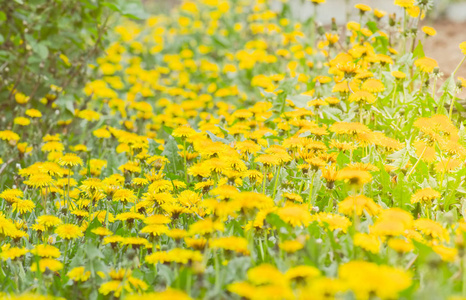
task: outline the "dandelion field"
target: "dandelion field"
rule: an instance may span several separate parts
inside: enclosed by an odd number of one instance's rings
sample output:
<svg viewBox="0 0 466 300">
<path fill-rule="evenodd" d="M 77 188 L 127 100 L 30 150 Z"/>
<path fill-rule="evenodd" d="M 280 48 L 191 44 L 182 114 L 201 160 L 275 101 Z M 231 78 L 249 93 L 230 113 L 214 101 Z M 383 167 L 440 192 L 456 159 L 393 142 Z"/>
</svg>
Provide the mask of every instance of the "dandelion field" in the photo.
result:
<svg viewBox="0 0 466 300">
<path fill-rule="evenodd" d="M 0 287 L 0 299 L 457 299 L 466 299 L 466 188 L 466 130 L 458 95 L 466 86 L 466 79 L 456 76 L 466 57 L 466 41 L 457 48 L 464 56 L 450 77 L 442 78 L 442 66 L 424 54 L 425 39 L 435 39 L 435 29 L 420 24 L 433 5 L 427 0 L 394 0 L 401 14 L 394 15 L 360 4 L 352 8 L 358 18 L 343 25 L 317 25 L 314 14 L 305 23 L 292 19 L 289 2 L 283 0 L 278 11 L 266 0 L 202 0 L 184 1 L 167 15 L 150 16 L 145 20 L 124 20 L 115 29 L 105 53 L 86 67 L 92 78 L 82 86 L 82 98 L 70 100 L 61 86 L 52 85 L 44 98 L 36 98 L 11 87 L 15 105 L 5 109 L 0 120 Z M 326 1 L 311 0 L 314 8 Z"/>
</svg>

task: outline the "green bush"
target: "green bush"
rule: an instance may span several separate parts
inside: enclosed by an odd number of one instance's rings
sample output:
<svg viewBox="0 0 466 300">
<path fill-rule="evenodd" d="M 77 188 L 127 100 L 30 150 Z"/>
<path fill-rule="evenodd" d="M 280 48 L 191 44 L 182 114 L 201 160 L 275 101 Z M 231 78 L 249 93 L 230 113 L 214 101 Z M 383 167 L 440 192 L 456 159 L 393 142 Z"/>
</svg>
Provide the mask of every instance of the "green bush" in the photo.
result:
<svg viewBox="0 0 466 300">
<path fill-rule="evenodd" d="M 141 18 L 145 16 L 141 6 L 136 2 L 111 0 L 83 0 L 79 1 L 61 0 L 0 0 L 0 102 L 4 112 L 8 112 L 13 101 L 40 101 L 45 104 L 56 101 L 62 90 L 66 91 L 67 97 L 79 98 L 79 91 L 88 78 L 87 65 L 101 54 L 106 45 L 108 30 L 120 15 L 135 18 Z"/>
</svg>

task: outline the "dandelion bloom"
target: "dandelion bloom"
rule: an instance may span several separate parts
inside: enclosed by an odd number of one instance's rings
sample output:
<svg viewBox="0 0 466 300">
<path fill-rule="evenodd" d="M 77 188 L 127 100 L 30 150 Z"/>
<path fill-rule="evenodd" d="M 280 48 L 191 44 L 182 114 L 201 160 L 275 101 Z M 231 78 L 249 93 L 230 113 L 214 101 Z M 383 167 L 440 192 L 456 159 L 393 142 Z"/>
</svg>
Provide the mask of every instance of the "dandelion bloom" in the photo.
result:
<svg viewBox="0 0 466 300">
<path fill-rule="evenodd" d="M 292 206 L 288 206 L 281 208 L 277 211 L 277 215 L 284 221 L 289 224 L 293 226 L 306 226 L 312 221 L 310 213 L 306 206 L 290 205 Z"/>
<path fill-rule="evenodd" d="M 372 10 L 370 6 L 363 4 L 356 4 L 354 7 L 358 9 L 362 12 L 372 11 L 370 10 Z"/>
<path fill-rule="evenodd" d="M 422 30 L 426 35 L 431 36 L 435 36 L 437 32 L 436 31 L 433 27 L 425 26 L 424 27 L 423 25 Z"/>
<path fill-rule="evenodd" d="M 13 247 L 2 251 L 0 255 L 0 256 L 4 261 L 9 259 L 14 260 L 18 258 L 23 257 L 27 252 L 28 254 L 28 250 L 24 248 Z"/>
<path fill-rule="evenodd" d="M 416 191 L 416 193 L 411 196 L 411 203 L 425 203 L 430 204 L 434 199 L 438 199 L 441 196 L 439 192 L 429 187 Z"/>
<path fill-rule="evenodd" d="M 67 273 L 67 276 L 71 279 L 76 282 L 83 282 L 87 281 L 90 277 L 91 273 L 90 271 L 85 271 L 85 267 L 75 267 Z"/>
<path fill-rule="evenodd" d="M 355 196 L 350 196 L 346 198 L 338 204 L 339 209 L 337 210 L 341 213 L 348 216 L 354 216 L 355 214 L 359 216 L 363 215 L 365 212 L 371 216 L 379 214 L 382 209 L 382 207 L 374 202 L 373 200 L 363 195 L 359 195 Z"/>
<path fill-rule="evenodd" d="M 376 254 L 379 253 L 381 244 L 382 244 L 379 238 L 375 235 L 363 233 L 357 233 L 355 234 L 353 242 L 354 245 L 360 247 L 365 250 L 372 253 Z"/>
<path fill-rule="evenodd" d="M 39 244 L 34 247 L 30 252 L 33 254 L 43 258 L 56 258 L 60 257 L 61 254 L 59 249 L 54 246 L 46 244 Z"/>
<path fill-rule="evenodd" d="M 396 71 L 392 71 L 391 74 L 391 75 L 397 79 L 402 79 L 406 78 L 406 74 L 403 72 L 395 70 Z"/>
<path fill-rule="evenodd" d="M 73 153 L 66 153 L 66 154 L 59 158 L 58 162 L 60 166 L 63 166 L 71 168 L 71 167 L 78 166 L 82 166 L 83 163 L 81 158 L 75 154 Z"/>
<path fill-rule="evenodd" d="M 406 8 L 410 8 L 414 6 L 415 4 L 415 0 L 394 0 L 394 5 L 401 6 L 399 7 Z"/>
<path fill-rule="evenodd" d="M 461 43 L 460 43 L 459 47 L 462 52 L 463 55 L 466 55 L 466 41 Z"/>
<path fill-rule="evenodd" d="M 412 280 L 410 274 L 402 269 L 392 267 L 384 265 L 378 265 L 372 262 L 356 261 L 351 261 L 340 266 L 338 272 L 339 278 L 344 282 L 348 289 L 352 291 L 358 299 L 369 299 L 371 294 L 382 299 L 397 299 L 399 293 L 411 286 Z"/>
<path fill-rule="evenodd" d="M 438 67 L 438 64 L 436 60 L 432 58 L 426 57 L 425 57 L 417 59 L 414 63 L 414 65 L 420 69 L 422 71 L 427 73 L 431 73 L 434 69 L 434 68 Z"/>
<path fill-rule="evenodd" d="M 82 230 L 79 226 L 72 224 L 64 224 L 59 226 L 58 226 L 55 231 L 56 234 L 63 239 L 69 240 L 71 239 L 75 239 L 83 236 L 83 234 Z"/>
<path fill-rule="evenodd" d="M 57 260 L 48 258 L 42 258 L 44 259 L 40 259 L 38 263 L 40 272 L 45 272 L 47 269 L 53 272 L 57 272 L 63 268 L 63 263 Z M 32 272 L 36 272 L 37 270 L 37 263 L 33 263 L 30 268 Z"/>
<path fill-rule="evenodd" d="M 231 236 L 227 236 L 229 237 L 221 237 L 216 239 L 212 239 L 210 242 L 210 246 L 214 249 L 218 248 L 226 250 L 238 252 L 248 256 L 249 252 L 248 247 L 248 242 L 245 238 L 241 237 Z"/>
</svg>

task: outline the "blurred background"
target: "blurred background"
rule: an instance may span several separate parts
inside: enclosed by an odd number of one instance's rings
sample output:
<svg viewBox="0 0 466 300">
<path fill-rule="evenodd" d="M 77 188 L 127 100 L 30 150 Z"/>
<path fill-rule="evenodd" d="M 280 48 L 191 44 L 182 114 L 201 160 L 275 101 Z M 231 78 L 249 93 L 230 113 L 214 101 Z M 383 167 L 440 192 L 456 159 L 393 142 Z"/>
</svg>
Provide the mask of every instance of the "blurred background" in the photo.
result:
<svg viewBox="0 0 466 300">
<path fill-rule="evenodd" d="M 427 57 L 431 57 L 437 60 L 445 79 L 449 76 L 462 58 L 462 54 L 458 47 L 461 42 L 466 41 L 466 0 L 430 0 L 433 5 L 433 9 L 429 11 L 427 17 L 421 22 L 420 27 L 425 26 L 429 26 L 434 27 L 437 32 L 435 36 L 422 41 L 424 45 L 424 51 Z M 358 21 L 357 10 L 353 8 L 355 4 L 361 3 L 369 5 L 370 7 L 385 11 L 389 14 L 394 13 L 400 18 L 403 14 L 402 9 L 394 5 L 394 0 L 326 0 L 326 4 L 317 6 L 317 20 L 324 25 L 330 24 L 332 17 L 336 19 L 337 23 L 341 24 L 345 23 L 347 11 L 351 11 L 350 20 Z M 146 11 L 152 14 L 167 13 L 182 2 L 181 0 L 142 0 Z M 288 0 L 292 5 L 293 14 L 299 19 L 304 20 L 311 16 L 313 12 L 313 5 L 310 0 Z M 271 1 L 273 9 L 279 11 L 282 5 L 282 1 Z M 464 64 L 457 74 L 462 77 L 466 77 L 466 64 Z"/>
</svg>

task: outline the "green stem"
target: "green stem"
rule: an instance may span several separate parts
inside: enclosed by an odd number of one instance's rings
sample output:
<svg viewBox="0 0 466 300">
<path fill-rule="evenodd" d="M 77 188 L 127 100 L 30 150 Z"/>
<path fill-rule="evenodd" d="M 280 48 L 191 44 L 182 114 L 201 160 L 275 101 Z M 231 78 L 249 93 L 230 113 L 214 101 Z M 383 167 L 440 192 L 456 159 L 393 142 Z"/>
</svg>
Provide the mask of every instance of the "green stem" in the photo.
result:
<svg viewBox="0 0 466 300">
<path fill-rule="evenodd" d="M 436 85 L 438 77 L 436 77 L 435 76 L 434 81 L 432 88 L 432 97 L 435 101 L 435 95 Z"/>
<path fill-rule="evenodd" d="M 395 107 L 395 103 L 396 97 L 395 99 L 397 87 L 397 81 L 395 81 L 395 84 L 393 94 L 391 107 L 393 108 Z"/>
<path fill-rule="evenodd" d="M 261 255 L 262 261 L 265 261 L 265 256 L 263 247 L 262 242 L 262 238 L 259 238 L 259 243 Z"/>
<path fill-rule="evenodd" d="M 216 250 L 214 250 L 213 253 L 214 257 L 215 271 L 215 291 L 218 292 L 219 292 L 221 288 L 220 277 L 220 269 L 218 257 Z"/>
<path fill-rule="evenodd" d="M 406 181 L 408 180 L 410 176 L 414 171 L 416 167 L 422 158 L 427 148 L 427 147 L 426 145 L 420 156 L 413 167 L 407 175 L 406 177 Z"/>
<path fill-rule="evenodd" d="M 63 253 L 64 257 L 64 274 L 66 274 L 67 268 L 67 263 L 68 253 L 68 249 L 70 241 L 69 240 L 65 240 L 65 252 Z"/>
<path fill-rule="evenodd" d="M 408 10 L 404 9 L 403 18 L 402 38 L 403 44 L 402 42 L 402 47 L 401 51 L 402 55 L 404 55 L 406 51 L 407 36 L 406 35 L 407 19 L 407 11 Z"/>
<path fill-rule="evenodd" d="M 452 116 L 453 109 L 455 101 L 455 97 L 457 96 L 453 95 L 450 106 L 449 113 L 449 120 L 451 120 Z"/>
<path fill-rule="evenodd" d="M 187 152 L 186 145 L 186 141 L 183 141 L 183 148 L 184 154 L 183 152 L 184 164 L 185 181 L 186 184 L 188 184 L 188 180 L 187 165 L 187 156 L 186 158 Z"/>
<path fill-rule="evenodd" d="M 276 191 L 277 191 L 278 181 L 279 175 L 280 177 L 281 166 L 277 166 L 277 170 L 275 176 L 276 177 L 275 180 L 274 188 L 273 192 L 272 199 L 275 199 Z"/>
<path fill-rule="evenodd" d="M 359 109 L 360 119 L 360 123 L 363 124 L 363 105 L 362 100 L 359 104 Z"/>
<path fill-rule="evenodd" d="M 262 193 L 265 194 L 266 185 L 267 177 L 267 171 L 265 165 L 264 167 L 263 182 L 263 188 Z"/>
<path fill-rule="evenodd" d="M 466 54 L 460 62 L 455 69 L 452 74 L 452 77 L 454 77 L 458 70 L 465 60 L 466 58 Z"/>
<path fill-rule="evenodd" d="M 312 195 L 313 191 L 314 180 L 315 176 L 315 172 L 312 172 L 311 180 L 309 188 L 308 204 L 308 208 L 309 210 L 313 207 L 315 203 L 314 203 Z"/>
<path fill-rule="evenodd" d="M 463 255 L 462 260 L 462 294 L 464 296 L 466 296 L 466 251 Z"/>
</svg>

